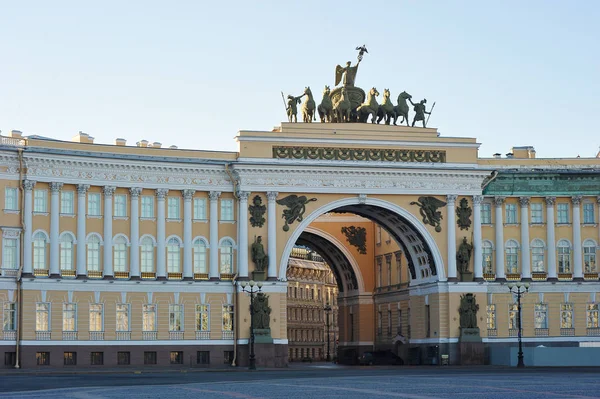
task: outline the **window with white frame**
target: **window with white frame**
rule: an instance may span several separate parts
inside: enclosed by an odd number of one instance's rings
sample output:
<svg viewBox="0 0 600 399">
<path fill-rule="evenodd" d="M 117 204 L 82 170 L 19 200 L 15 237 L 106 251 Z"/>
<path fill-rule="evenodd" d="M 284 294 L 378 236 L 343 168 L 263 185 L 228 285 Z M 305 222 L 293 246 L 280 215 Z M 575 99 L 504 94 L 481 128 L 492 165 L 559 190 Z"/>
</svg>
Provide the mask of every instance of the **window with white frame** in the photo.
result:
<svg viewBox="0 0 600 399">
<path fill-rule="evenodd" d="M 568 224 L 569 222 L 569 204 L 567 203 L 558 203 L 557 206 L 557 223 L 560 224 Z"/>
<path fill-rule="evenodd" d="M 489 203 L 482 203 L 481 206 L 481 223 L 484 224 L 491 224 L 491 204 Z"/>
<path fill-rule="evenodd" d="M 116 305 L 116 331 L 125 332 L 130 331 L 130 304 L 124 303 L 120 303 Z"/>
<path fill-rule="evenodd" d="M 222 330 L 225 331 L 233 331 L 233 320 L 234 307 L 233 305 L 229 305 L 228 304 L 222 306 Z"/>
<path fill-rule="evenodd" d="M 88 195 L 88 203 L 87 212 L 88 216 L 101 216 L 101 195 L 102 194 L 98 193 L 89 192 Z"/>
<path fill-rule="evenodd" d="M 531 219 L 531 223 L 534 224 L 542 224 L 543 222 L 543 207 L 542 203 L 531 203 L 530 205 Z"/>
<path fill-rule="evenodd" d="M 34 210 L 33 208 L 34 213 L 46 213 L 48 212 L 47 207 L 48 202 L 47 197 L 47 190 L 43 190 L 39 189 L 38 190 L 34 190 Z"/>
<path fill-rule="evenodd" d="M 120 234 L 113 242 L 113 266 L 115 272 L 127 272 L 127 241 L 125 237 Z"/>
<path fill-rule="evenodd" d="M 376 245 L 380 245 L 381 244 L 382 234 L 382 230 L 381 226 L 377 225 L 376 228 L 375 236 L 376 242 L 375 240 Z"/>
<path fill-rule="evenodd" d="M 566 329 L 570 329 L 574 328 L 573 319 L 574 315 L 573 304 L 571 303 L 564 303 L 560 305 L 560 328 Z"/>
<path fill-rule="evenodd" d="M 183 331 L 183 305 L 179 304 L 169 304 L 169 331 Z"/>
<path fill-rule="evenodd" d="M 531 244 L 530 250 L 531 252 L 532 271 L 535 273 L 545 273 L 545 257 L 544 259 L 545 251 L 545 246 L 543 241 L 539 239 L 534 239 Z"/>
<path fill-rule="evenodd" d="M 36 331 L 41 332 L 45 332 L 50 331 L 50 308 L 51 304 L 47 302 L 36 303 Z"/>
<path fill-rule="evenodd" d="M 592 203 L 583 203 L 583 223 L 586 224 L 593 224 L 595 223 L 594 210 L 594 204 Z"/>
<path fill-rule="evenodd" d="M 515 303 L 511 304 L 509 304 L 509 315 L 508 319 L 509 323 L 509 329 L 513 329 L 514 330 L 518 329 L 518 318 L 517 320 L 518 314 L 518 305 Z"/>
<path fill-rule="evenodd" d="M 387 285 L 390 286 L 392 285 L 392 269 L 391 262 L 392 258 L 391 253 L 390 255 L 386 255 L 386 259 L 387 279 Z"/>
<path fill-rule="evenodd" d="M 377 270 L 377 287 L 381 287 L 382 285 L 382 263 L 383 261 L 381 256 L 380 256 L 376 258 Z"/>
<path fill-rule="evenodd" d="M 398 251 L 397 253 L 395 253 L 396 270 L 397 278 L 397 284 L 401 284 L 402 282 L 402 272 L 401 255 Z"/>
<path fill-rule="evenodd" d="M 73 255 L 74 249 L 74 240 L 72 234 L 64 233 L 60 238 L 60 270 L 74 270 L 74 259 Z"/>
<path fill-rule="evenodd" d="M 518 223 L 517 218 L 517 208 L 516 204 L 510 203 L 506 203 L 505 206 L 506 223 L 509 224 L 516 224 Z"/>
<path fill-rule="evenodd" d="M 491 330 L 495 330 L 496 328 L 496 305 L 494 304 L 488 304 L 487 307 L 487 320 L 486 325 L 487 323 L 487 329 Z"/>
<path fill-rule="evenodd" d="M 557 247 L 558 257 L 558 272 L 567 274 L 571 273 L 571 247 L 570 243 L 566 240 L 559 240 Z"/>
<path fill-rule="evenodd" d="M 2 268 L 7 269 L 18 269 L 18 238 L 13 238 L 3 237 L 2 254 Z"/>
<path fill-rule="evenodd" d="M 97 235 L 93 235 L 88 238 L 87 243 L 87 271 L 100 271 L 100 239 Z"/>
<path fill-rule="evenodd" d="M 47 270 L 47 252 L 46 248 L 47 242 L 46 235 L 41 232 L 37 232 L 33 237 L 33 263 L 34 269 L 41 270 Z"/>
<path fill-rule="evenodd" d="M 588 303 L 586 307 L 586 328 L 599 328 L 599 308 L 597 303 Z"/>
<path fill-rule="evenodd" d="M 144 218 L 154 218 L 154 196 L 141 196 L 141 217 Z"/>
<path fill-rule="evenodd" d="M 63 303 L 63 332 L 73 332 L 77 331 L 77 303 Z"/>
<path fill-rule="evenodd" d="M 584 273 L 597 273 L 596 262 L 596 243 L 592 240 L 589 239 L 584 241 L 583 245 L 584 265 Z"/>
<path fill-rule="evenodd" d="M 89 311 L 89 332 L 99 332 L 103 331 L 103 304 L 99 303 L 90 304 Z"/>
<path fill-rule="evenodd" d="M 144 304 L 142 309 L 143 313 L 143 332 L 152 332 L 157 331 L 156 327 L 156 323 L 157 305 L 155 304 Z"/>
<path fill-rule="evenodd" d="M 16 322 L 17 318 L 16 307 L 16 302 L 3 302 L 3 331 L 16 331 Z"/>
<path fill-rule="evenodd" d="M 193 201 L 193 219 L 196 220 L 206 220 L 207 218 L 206 213 L 207 203 L 206 198 L 194 198 Z"/>
<path fill-rule="evenodd" d="M 6 187 L 5 190 L 5 203 L 4 210 L 18 211 L 19 209 L 18 196 L 18 189 L 13 187 Z"/>
<path fill-rule="evenodd" d="M 74 213 L 74 191 L 61 191 L 61 209 L 60 213 L 62 214 L 69 215 L 73 215 Z"/>
<path fill-rule="evenodd" d="M 168 210 L 167 217 L 168 219 L 179 220 L 180 218 L 180 198 L 178 197 L 168 197 Z"/>
<path fill-rule="evenodd" d="M 506 243 L 505 250 L 505 256 L 506 274 L 515 274 L 519 273 L 518 268 L 518 243 L 514 240 L 510 240 Z"/>
<path fill-rule="evenodd" d="M 491 241 L 483 241 L 482 246 L 483 271 L 485 273 L 490 274 L 494 274 L 493 257 L 493 247 Z"/>
<path fill-rule="evenodd" d="M 233 199 L 221 199 L 221 215 L 220 220 L 223 221 L 233 221 L 234 219 L 234 212 L 233 203 L 234 205 Z"/>
<path fill-rule="evenodd" d="M 167 273 L 181 273 L 180 250 L 181 246 L 179 240 L 173 237 L 168 240 L 167 245 Z"/>
<path fill-rule="evenodd" d="M 234 245 L 232 241 L 227 239 L 221 243 L 220 248 L 220 274 L 233 274 L 233 249 Z"/>
<path fill-rule="evenodd" d="M 141 240 L 140 247 L 141 255 L 140 259 L 141 267 L 141 271 L 146 273 L 150 273 L 154 272 L 154 245 L 153 241 L 151 237 L 145 237 Z"/>
<path fill-rule="evenodd" d="M 207 273 L 206 250 L 206 245 L 203 240 L 198 238 L 193 243 L 193 267 L 194 273 L 198 273 L 205 274 Z"/>
<path fill-rule="evenodd" d="M 539 303 L 534 305 L 534 328 L 539 329 L 548 329 L 548 315 L 547 313 L 548 309 L 548 305 L 545 303 Z"/>
<path fill-rule="evenodd" d="M 196 304 L 196 312 L 195 316 L 196 324 L 196 331 L 210 331 L 209 314 L 210 316 L 209 308 L 209 304 Z"/>
<path fill-rule="evenodd" d="M 114 207 L 113 214 L 114 217 L 126 217 L 127 215 L 127 195 L 123 194 L 117 194 L 119 195 L 114 195 L 114 199 L 113 206 Z"/>
</svg>

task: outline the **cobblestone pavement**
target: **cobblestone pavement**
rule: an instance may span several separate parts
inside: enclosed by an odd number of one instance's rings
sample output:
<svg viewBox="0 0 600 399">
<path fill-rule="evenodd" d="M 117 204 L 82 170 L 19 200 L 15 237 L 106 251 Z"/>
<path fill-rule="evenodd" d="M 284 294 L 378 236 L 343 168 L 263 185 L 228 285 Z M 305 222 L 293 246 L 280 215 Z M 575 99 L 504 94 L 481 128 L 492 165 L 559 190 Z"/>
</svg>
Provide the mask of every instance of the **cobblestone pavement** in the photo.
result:
<svg viewBox="0 0 600 399">
<path fill-rule="evenodd" d="M 420 399 L 443 398 L 533 399 L 540 398 L 600 398 L 600 372 L 593 371 L 521 370 L 511 369 L 497 370 L 491 369 L 450 371 L 433 368 L 419 370 L 395 369 L 378 369 L 349 370 L 350 377 L 339 373 L 332 374 L 324 367 L 318 376 L 301 375 L 302 373 L 280 375 L 270 374 L 265 379 L 262 373 L 244 373 L 248 378 L 237 373 L 228 373 L 229 380 L 178 384 L 64 388 L 33 391 L 0 393 L 0 398 L 13 398 L 17 399 L 36 398 L 117 399 L 175 398 L 181 399 L 192 398 L 214 399 L 229 398 L 248 399 L 271 398 L 341 398 L 345 399 L 388 398 L 403 398 Z M 55 379 L 66 378 L 64 382 L 68 384 L 68 376 L 54 376 Z M 202 373 L 196 373 L 198 382 L 202 379 Z"/>
</svg>

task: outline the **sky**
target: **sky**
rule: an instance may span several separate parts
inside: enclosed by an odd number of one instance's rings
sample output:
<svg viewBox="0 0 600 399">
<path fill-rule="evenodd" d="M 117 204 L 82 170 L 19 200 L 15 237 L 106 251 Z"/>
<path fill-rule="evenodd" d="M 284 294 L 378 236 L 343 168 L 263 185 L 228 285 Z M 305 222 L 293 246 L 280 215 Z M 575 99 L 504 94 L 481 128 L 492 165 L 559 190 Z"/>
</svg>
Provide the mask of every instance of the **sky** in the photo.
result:
<svg viewBox="0 0 600 399">
<path fill-rule="evenodd" d="M 461 1 L 311 1 L 120 1 L 104 0 L 100 2 L 0 0 L 0 129 L 5 136 L 12 129 L 68 141 L 80 131 L 90 134 L 99 143 L 113 143 L 116 137 L 127 139 L 129 146 L 142 139 L 187 148 L 237 152 L 236 134 L 240 130 L 268 131 L 287 119 L 281 93 L 299 95 L 309 85 L 318 105 L 324 85 L 334 86 L 335 65 L 357 60 L 356 46 L 366 44 L 368 50 L 357 72 L 356 85 L 366 90 L 390 88 L 393 103 L 401 91 L 408 91 L 416 101 L 426 97 L 429 106 L 436 102 L 428 127 L 437 127 L 442 136 L 475 137 L 480 144 L 479 157 L 508 153 L 513 146 L 534 145 L 538 157 L 595 157 L 600 145 L 600 2 L 595 0 Z"/>
</svg>

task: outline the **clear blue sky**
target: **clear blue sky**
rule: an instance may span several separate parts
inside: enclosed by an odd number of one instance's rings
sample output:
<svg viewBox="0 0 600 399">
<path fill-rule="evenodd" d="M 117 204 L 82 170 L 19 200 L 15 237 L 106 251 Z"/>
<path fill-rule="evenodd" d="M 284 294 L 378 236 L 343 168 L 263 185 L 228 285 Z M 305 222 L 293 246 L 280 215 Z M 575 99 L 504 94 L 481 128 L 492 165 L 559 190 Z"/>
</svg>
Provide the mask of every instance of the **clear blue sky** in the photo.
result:
<svg viewBox="0 0 600 399">
<path fill-rule="evenodd" d="M 237 151 L 234 137 L 238 130 L 269 130 L 286 119 L 280 92 L 300 94 L 305 85 L 311 86 L 318 104 L 324 84 L 334 85 L 334 66 L 356 58 L 355 46 L 367 43 L 369 51 L 360 66 L 356 84 L 363 88 L 391 89 L 393 101 L 405 89 L 416 100 L 426 97 L 429 105 L 437 103 L 429 124 L 446 136 L 475 136 L 482 145 L 479 156 L 508 152 L 512 146 L 534 145 L 539 157 L 594 157 L 600 144 L 600 1 L 342 1 L 100 1 L 18 1 L 0 0 L 0 128 L 4 134 L 12 129 L 67 140 L 81 130 L 95 137 L 97 142 L 111 143 L 119 136 L 132 144 L 142 139 L 186 148 Z"/>
</svg>

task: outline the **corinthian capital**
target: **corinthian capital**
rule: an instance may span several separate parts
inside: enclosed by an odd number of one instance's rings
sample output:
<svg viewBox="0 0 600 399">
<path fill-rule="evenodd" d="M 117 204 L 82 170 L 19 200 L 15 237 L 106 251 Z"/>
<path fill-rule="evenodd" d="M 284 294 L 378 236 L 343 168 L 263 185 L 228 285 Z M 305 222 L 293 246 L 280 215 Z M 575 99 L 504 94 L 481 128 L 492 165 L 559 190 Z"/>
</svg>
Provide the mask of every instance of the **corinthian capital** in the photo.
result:
<svg viewBox="0 0 600 399">
<path fill-rule="evenodd" d="M 85 195 L 88 191 L 90 189 L 90 185 L 88 184 L 78 184 L 77 187 L 78 194 L 80 194 Z"/>
<path fill-rule="evenodd" d="M 155 190 L 156 197 L 160 200 L 164 200 L 167 195 L 169 190 L 164 188 L 160 188 Z"/>
<path fill-rule="evenodd" d="M 477 195 L 473 196 L 473 204 L 475 205 L 479 205 L 483 202 L 484 198 L 482 195 Z"/>
<path fill-rule="evenodd" d="M 239 201 L 247 201 L 250 194 L 250 192 L 246 191 L 242 191 L 238 192 Z"/>
<path fill-rule="evenodd" d="M 582 198 L 582 196 L 572 196 L 571 199 L 573 205 L 580 205 Z"/>
<path fill-rule="evenodd" d="M 141 195 L 142 189 L 143 188 L 137 187 L 133 187 L 129 189 L 131 197 L 132 198 L 137 198 Z"/>
<path fill-rule="evenodd" d="M 545 201 L 548 207 L 549 206 L 554 206 L 554 205 L 556 201 L 556 197 L 545 197 Z"/>
<path fill-rule="evenodd" d="M 28 180 L 24 180 L 23 183 L 23 189 L 26 191 L 31 191 L 34 187 L 36 185 L 36 181 Z"/>
<path fill-rule="evenodd" d="M 59 182 L 51 182 L 49 183 L 50 191 L 53 193 L 57 193 L 61 191 L 64 184 L 65 183 Z"/>
<path fill-rule="evenodd" d="M 104 186 L 103 188 L 103 192 L 105 197 L 112 197 L 116 190 L 116 187 L 114 186 Z"/>
<path fill-rule="evenodd" d="M 519 197 L 519 202 L 522 208 L 523 207 L 528 207 L 530 203 L 530 197 Z"/>
<path fill-rule="evenodd" d="M 447 195 L 446 198 L 447 201 L 446 201 L 448 205 L 454 205 L 457 198 L 457 195 L 451 194 L 452 195 Z"/>
<path fill-rule="evenodd" d="M 493 202 L 494 200 L 494 205 L 498 207 L 498 206 L 502 206 L 504 204 L 506 197 L 497 196 L 499 197 L 494 197 Z"/>
<path fill-rule="evenodd" d="M 278 193 L 279 192 L 275 192 L 269 191 L 266 195 L 269 202 L 273 202 L 277 199 Z"/>
<path fill-rule="evenodd" d="M 184 190 L 183 191 L 183 196 L 184 200 L 191 200 L 193 197 L 195 193 L 195 190 L 193 189 L 186 189 Z"/>
<path fill-rule="evenodd" d="M 218 200 L 221 194 L 221 192 L 214 191 L 210 191 L 208 195 L 210 201 L 214 201 Z"/>
</svg>

